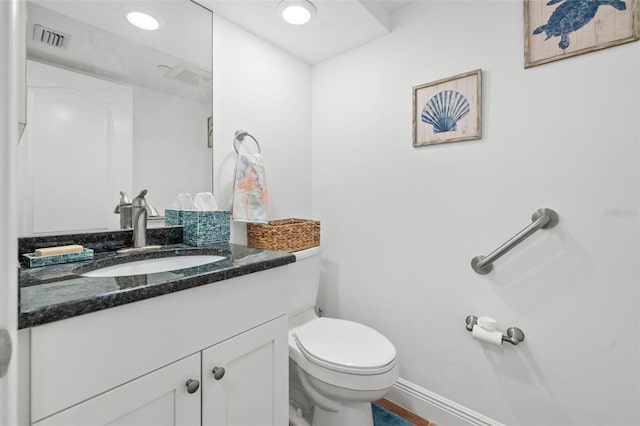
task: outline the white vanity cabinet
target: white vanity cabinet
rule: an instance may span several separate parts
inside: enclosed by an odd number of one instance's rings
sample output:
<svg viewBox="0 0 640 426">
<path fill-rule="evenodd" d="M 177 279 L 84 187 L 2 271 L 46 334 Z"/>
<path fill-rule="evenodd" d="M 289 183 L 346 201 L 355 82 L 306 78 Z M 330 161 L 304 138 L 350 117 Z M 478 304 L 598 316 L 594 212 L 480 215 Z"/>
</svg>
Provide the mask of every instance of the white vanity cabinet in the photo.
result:
<svg viewBox="0 0 640 426">
<path fill-rule="evenodd" d="M 280 267 L 189 289 L 23 330 L 20 334 L 20 359 L 30 365 L 20 377 L 21 395 L 28 395 L 29 407 L 23 410 L 21 425 L 47 426 L 54 425 L 248 425 L 273 426 L 287 424 L 288 414 L 288 327 L 286 282 L 289 267 Z M 191 389 L 186 385 L 190 379 L 200 383 L 191 382 Z"/>
<path fill-rule="evenodd" d="M 196 354 L 176 362 L 116 388 L 35 423 L 38 426 L 85 426 L 90 425 L 135 426 L 147 425 L 160 426 L 196 426 L 201 424 L 200 407 L 200 391 L 192 386 L 190 394 L 185 384 L 189 380 L 196 380 L 199 384 L 200 372 L 200 355 Z"/>
<path fill-rule="evenodd" d="M 280 426 L 288 424 L 288 411 L 284 412 L 276 407 L 288 406 L 288 351 L 287 336 L 288 320 L 286 316 L 278 319 L 223 342 L 202 352 L 203 377 L 202 398 L 202 424 L 210 426 L 217 425 L 265 425 Z"/>
</svg>

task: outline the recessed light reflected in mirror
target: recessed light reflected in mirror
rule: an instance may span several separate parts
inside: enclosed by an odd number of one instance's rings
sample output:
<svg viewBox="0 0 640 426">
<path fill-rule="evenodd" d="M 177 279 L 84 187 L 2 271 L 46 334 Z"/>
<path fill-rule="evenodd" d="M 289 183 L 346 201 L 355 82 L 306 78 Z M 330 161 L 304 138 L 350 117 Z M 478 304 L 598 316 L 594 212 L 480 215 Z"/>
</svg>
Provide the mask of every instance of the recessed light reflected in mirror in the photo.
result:
<svg viewBox="0 0 640 426">
<path fill-rule="evenodd" d="M 278 5 L 278 13 L 282 18 L 286 22 L 293 25 L 302 25 L 308 23 L 315 15 L 316 11 L 315 7 L 311 2 L 304 0 L 283 0 Z"/>
<path fill-rule="evenodd" d="M 287 22 L 294 25 L 301 25 L 306 23 L 310 20 L 311 16 L 308 10 L 303 8 L 299 6 L 290 6 L 283 11 L 282 14 L 283 19 Z"/>
<path fill-rule="evenodd" d="M 159 29 L 162 25 L 162 20 L 153 16 L 147 11 L 138 10 L 138 9 L 127 8 L 126 12 L 125 10 L 127 21 L 138 28 L 148 31 L 153 31 Z"/>
</svg>

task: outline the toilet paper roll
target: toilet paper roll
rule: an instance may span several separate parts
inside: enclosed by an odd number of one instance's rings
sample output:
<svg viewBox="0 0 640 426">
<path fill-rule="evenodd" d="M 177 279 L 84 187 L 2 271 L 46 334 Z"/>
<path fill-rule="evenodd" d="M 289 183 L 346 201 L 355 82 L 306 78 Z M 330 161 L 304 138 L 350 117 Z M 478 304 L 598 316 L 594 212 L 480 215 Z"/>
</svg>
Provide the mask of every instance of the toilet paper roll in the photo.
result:
<svg viewBox="0 0 640 426">
<path fill-rule="evenodd" d="M 494 331 L 497 329 L 497 324 L 495 319 L 488 317 L 479 317 L 477 320 L 477 325 L 485 329 L 485 330 Z"/>
<path fill-rule="evenodd" d="M 472 330 L 472 335 L 474 339 L 500 346 L 502 346 L 502 332 L 494 330 L 493 331 L 485 329 L 476 325 L 475 324 Z"/>
</svg>

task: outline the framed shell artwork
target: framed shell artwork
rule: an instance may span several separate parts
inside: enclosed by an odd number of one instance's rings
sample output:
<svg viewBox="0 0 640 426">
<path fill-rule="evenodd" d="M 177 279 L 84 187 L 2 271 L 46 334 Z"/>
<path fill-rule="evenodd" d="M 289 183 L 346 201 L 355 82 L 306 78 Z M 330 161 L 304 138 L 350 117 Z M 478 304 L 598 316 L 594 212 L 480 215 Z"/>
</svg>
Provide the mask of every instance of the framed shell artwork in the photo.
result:
<svg viewBox="0 0 640 426">
<path fill-rule="evenodd" d="M 451 77 L 413 87 L 413 147 L 460 141 L 481 139 L 481 70 L 479 69 Z"/>
<path fill-rule="evenodd" d="M 640 38 L 640 0 L 524 0 L 524 13 L 525 45 L 524 52 L 526 68 L 637 40 Z"/>
</svg>

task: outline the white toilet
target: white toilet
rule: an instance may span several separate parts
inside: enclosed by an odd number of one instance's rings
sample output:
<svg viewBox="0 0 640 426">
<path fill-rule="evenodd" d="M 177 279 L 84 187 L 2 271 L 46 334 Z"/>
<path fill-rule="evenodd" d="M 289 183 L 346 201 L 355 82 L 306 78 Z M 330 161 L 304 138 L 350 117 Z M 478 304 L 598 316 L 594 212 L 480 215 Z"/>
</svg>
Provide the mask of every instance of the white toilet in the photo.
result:
<svg viewBox="0 0 640 426">
<path fill-rule="evenodd" d="M 289 320 L 290 426 L 373 426 L 371 402 L 383 397 L 396 381 L 399 375 L 395 348 L 391 342 L 376 330 L 359 323 L 344 320 L 318 317 L 314 310 L 320 278 L 321 248 L 317 247 L 295 253 L 296 263 L 289 265 L 292 285 L 289 289 Z"/>
</svg>

